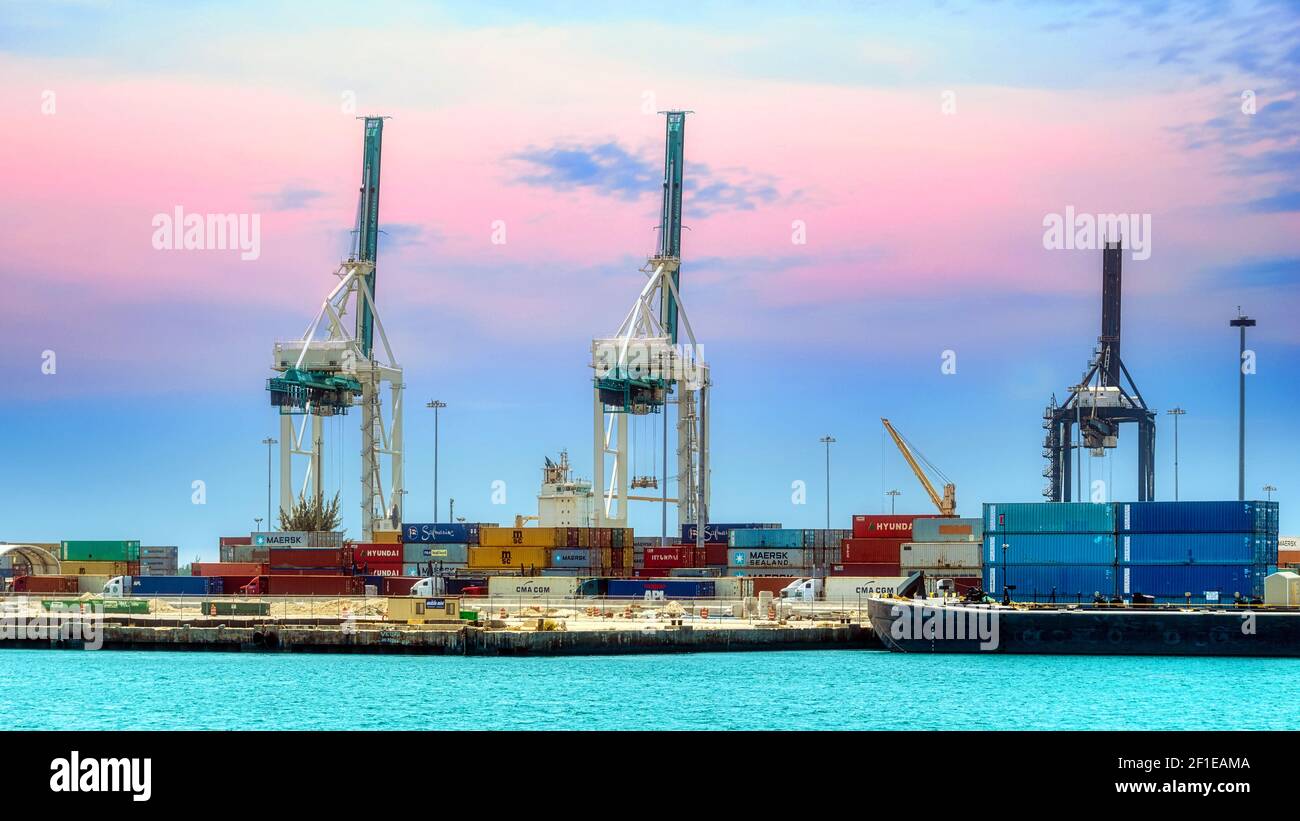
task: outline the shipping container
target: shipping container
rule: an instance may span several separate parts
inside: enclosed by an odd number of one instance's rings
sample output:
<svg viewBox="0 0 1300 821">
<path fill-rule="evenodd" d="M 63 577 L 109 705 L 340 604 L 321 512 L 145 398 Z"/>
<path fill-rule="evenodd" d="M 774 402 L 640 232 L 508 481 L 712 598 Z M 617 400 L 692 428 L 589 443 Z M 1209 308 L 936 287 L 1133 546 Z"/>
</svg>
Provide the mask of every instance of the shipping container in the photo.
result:
<svg viewBox="0 0 1300 821">
<path fill-rule="evenodd" d="M 987 503 L 983 505 L 985 536 L 991 533 L 1052 534 L 1115 533 L 1115 505 L 1108 503 L 1069 502 L 1043 502 L 1039 503 Z"/>
<path fill-rule="evenodd" d="M 395 564 L 389 563 L 377 563 L 367 564 L 359 569 L 364 571 L 361 575 L 372 577 L 394 577 L 403 576 L 403 565 L 399 563 Z"/>
<path fill-rule="evenodd" d="M 567 548 L 553 548 L 550 552 L 548 562 L 549 568 L 579 570 L 583 570 L 593 567 L 593 561 L 599 563 L 600 557 L 598 549 L 588 548 L 565 547 Z"/>
<path fill-rule="evenodd" d="M 801 577 L 795 576 L 777 576 L 753 577 L 742 579 L 744 595 L 748 597 L 757 597 L 764 593 L 771 593 L 774 598 L 779 596 L 780 591 Z"/>
<path fill-rule="evenodd" d="M 60 559 L 64 561 L 106 561 L 139 562 L 140 543 L 138 540 L 118 541 L 78 541 L 61 541 Z"/>
<path fill-rule="evenodd" d="M 1227 564 L 1237 563 L 1254 564 L 1277 564 L 1277 555 L 1270 552 L 1271 538 L 1263 534 L 1210 532 L 1212 533 L 1127 533 L 1119 536 L 1119 562 L 1126 564 L 1171 564 L 1194 563 Z"/>
<path fill-rule="evenodd" d="M 830 566 L 828 575 L 842 577 L 895 577 L 903 575 L 899 563 L 843 563 Z"/>
<path fill-rule="evenodd" d="M 353 552 L 353 562 L 358 565 L 362 565 L 366 563 L 395 563 L 400 564 L 403 560 L 404 552 L 402 544 L 384 543 L 351 543 L 350 546 Z"/>
<path fill-rule="evenodd" d="M 469 545 L 461 543 L 408 543 L 403 546 L 403 561 L 409 563 L 439 561 L 455 564 L 467 564 Z"/>
<path fill-rule="evenodd" d="M 220 589 L 224 595 L 241 595 L 244 588 L 264 574 L 257 574 L 255 575 L 232 575 L 220 577 L 221 581 Z"/>
<path fill-rule="evenodd" d="M 78 578 L 74 576 L 44 575 L 27 575 L 13 577 L 14 592 L 43 593 L 78 593 Z"/>
<path fill-rule="evenodd" d="M 662 547 L 648 547 L 644 550 L 642 560 L 642 567 L 647 570 L 665 570 L 673 568 L 694 567 L 694 546 L 675 545 Z"/>
<path fill-rule="evenodd" d="M 891 576 L 836 576 L 827 578 L 824 582 L 824 598 L 828 601 L 856 602 L 867 598 L 894 595 L 907 578 L 897 575 Z"/>
<path fill-rule="evenodd" d="M 402 541 L 408 544 L 415 543 L 426 544 L 431 543 L 454 544 L 478 544 L 482 525 L 475 523 L 421 523 L 413 524 L 407 523 L 402 526 Z"/>
<path fill-rule="evenodd" d="M 100 587 L 100 592 L 106 595 L 137 596 L 183 596 L 219 594 L 223 592 L 223 585 L 220 578 L 187 576 L 138 576 L 134 577 L 120 576 L 108 579 Z"/>
<path fill-rule="evenodd" d="M 1046 601 L 1054 589 L 1058 602 L 1090 602 L 1096 592 L 1108 598 L 1118 594 L 1118 577 L 1115 567 L 1110 565 L 1014 564 L 1005 566 L 999 565 L 985 565 L 983 576 L 985 590 L 991 595 L 1001 597 L 1005 583 L 1014 586 L 1012 600 L 1031 601 Z"/>
<path fill-rule="evenodd" d="M 219 538 L 219 546 L 233 546 L 237 545 L 244 546 L 252 546 L 252 536 L 223 536 Z"/>
<path fill-rule="evenodd" d="M 380 544 L 402 544 L 402 530 L 377 530 L 372 532 L 373 543 Z"/>
<path fill-rule="evenodd" d="M 774 529 L 782 527 L 779 523 L 707 523 L 704 527 L 704 543 L 709 544 L 729 544 L 729 533 L 733 530 Z M 681 525 L 681 543 L 696 543 L 696 525 L 691 523 Z"/>
<path fill-rule="evenodd" d="M 1116 503 L 1116 526 L 1119 533 L 1231 533 L 1244 532 L 1277 534 L 1277 502 L 1257 501 L 1181 501 L 1177 502 L 1138 502 Z"/>
<path fill-rule="evenodd" d="M 978 518 L 957 518 L 942 517 L 938 518 L 919 518 L 914 521 L 911 541 L 922 543 L 955 542 L 966 542 L 981 543 L 983 536 L 983 520 Z"/>
<path fill-rule="evenodd" d="M 1287 550 L 1285 551 L 1279 550 L 1278 556 L 1276 564 L 1280 567 L 1290 567 L 1300 565 L 1300 550 Z"/>
<path fill-rule="evenodd" d="M 265 575 L 268 571 L 268 565 L 256 563 L 228 563 L 196 562 L 191 565 L 191 576 L 250 576 Z"/>
<path fill-rule="evenodd" d="M 336 596 L 362 595 L 364 591 L 362 580 L 352 576 L 290 575 L 271 574 L 259 577 L 258 584 L 258 593 L 265 595 Z"/>
<path fill-rule="evenodd" d="M 1087 533 L 1066 534 L 1044 533 L 986 533 L 984 560 L 985 565 L 1006 563 L 1011 564 L 1112 565 L 1116 563 L 1116 538 L 1113 534 Z"/>
<path fill-rule="evenodd" d="M 531 576 L 527 577 L 504 576 L 493 576 L 488 579 L 488 592 L 491 597 L 531 600 L 569 598 L 574 598 L 580 580 L 576 577 Z"/>
<path fill-rule="evenodd" d="M 273 548 L 304 548 L 312 546 L 310 535 L 303 531 L 273 531 L 269 532 L 255 532 L 250 535 L 251 544 L 258 547 Z"/>
<path fill-rule="evenodd" d="M 270 548 L 247 545 L 230 545 L 221 547 L 219 555 L 221 562 L 236 563 L 247 563 L 270 564 Z"/>
<path fill-rule="evenodd" d="M 726 566 L 728 562 L 727 554 L 730 548 L 725 544 L 707 544 L 704 549 L 704 560 L 703 564 L 711 566 Z"/>
<path fill-rule="evenodd" d="M 805 531 L 798 529 L 764 529 L 734 529 L 729 532 L 729 546 L 733 548 L 789 548 L 800 549 L 805 547 Z"/>
<path fill-rule="evenodd" d="M 510 546 L 500 547 L 479 545 L 469 547 L 469 567 L 474 568 L 501 569 L 506 568 L 516 569 L 543 568 L 547 566 L 547 548 L 539 546 Z"/>
<path fill-rule="evenodd" d="M 962 542 L 938 542 L 930 543 L 910 542 L 902 545 L 900 553 L 900 565 L 904 567 L 927 568 L 954 568 L 979 570 L 982 566 L 980 545 L 976 543 Z"/>
<path fill-rule="evenodd" d="M 612 598 L 660 599 L 712 598 L 716 597 L 716 582 L 711 579 L 661 579 L 609 579 L 607 585 L 607 595 Z"/>
<path fill-rule="evenodd" d="M 509 547 L 557 547 L 557 539 L 561 539 L 557 532 L 564 532 L 565 528 L 541 527 L 531 528 L 492 528 L 479 531 L 479 545 L 492 548 Z M 608 546 L 608 529 L 604 529 L 604 544 L 594 546 Z"/>
<path fill-rule="evenodd" d="M 269 563 L 273 570 L 289 569 L 350 568 L 353 563 L 353 554 L 350 548 L 342 547 L 340 548 L 270 548 Z"/>
<path fill-rule="evenodd" d="M 443 580 L 447 594 L 452 595 L 475 595 L 474 591 L 481 590 L 477 595 L 487 595 L 488 577 L 460 576 L 446 576 Z"/>
<path fill-rule="evenodd" d="M 728 553 L 729 568 L 785 568 L 801 570 L 806 566 L 806 558 L 804 549 L 759 548 L 753 549 L 731 548 Z M 738 533 L 744 531 L 732 531 Z"/>
<path fill-rule="evenodd" d="M 1121 595 L 1128 596 L 1137 592 L 1168 600 L 1185 601 L 1189 593 L 1193 603 L 1231 602 L 1237 593 L 1245 597 L 1262 596 L 1266 568 L 1260 565 L 1240 564 L 1194 564 L 1132 565 L 1121 569 Z"/>
<path fill-rule="evenodd" d="M 405 596 L 410 594 L 411 588 L 420 578 L 404 575 L 402 576 L 393 576 L 383 577 L 380 580 L 379 592 L 385 596 Z"/>
<path fill-rule="evenodd" d="M 902 548 L 906 541 L 890 538 L 852 538 L 841 541 L 840 563 L 889 563 L 896 564 L 900 562 Z"/>
<path fill-rule="evenodd" d="M 61 561 L 60 566 L 60 575 L 81 575 L 100 576 L 139 575 L 140 563 L 136 561 Z"/>
<path fill-rule="evenodd" d="M 913 536 L 912 528 L 914 520 L 920 518 L 936 518 L 935 515 L 904 514 L 876 515 L 857 514 L 852 517 L 852 538 L 881 538 L 911 541 Z"/>
</svg>

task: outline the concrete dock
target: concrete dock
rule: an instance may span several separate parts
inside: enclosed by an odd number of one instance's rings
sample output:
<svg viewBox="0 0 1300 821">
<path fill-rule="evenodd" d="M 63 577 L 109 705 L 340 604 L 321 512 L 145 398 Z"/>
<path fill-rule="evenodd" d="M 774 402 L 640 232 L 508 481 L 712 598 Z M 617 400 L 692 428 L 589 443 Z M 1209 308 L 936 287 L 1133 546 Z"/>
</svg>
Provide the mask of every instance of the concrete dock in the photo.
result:
<svg viewBox="0 0 1300 821">
<path fill-rule="evenodd" d="M 98 628 L 103 634 L 93 641 L 59 636 L 0 638 L 0 648 L 91 649 L 92 642 L 110 650 L 356 653 L 499 656 L 585 655 L 835 649 L 883 649 L 868 625 L 859 623 L 809 624 L 751 623 L 695 625 L 595 626 L 579 629 L 539 629 L 545 622 L 477 626 L 462 622 L 418 625 L 378 622 L 347 623 L 334 618 L 286 621 L 229 618 L 219 619 L 160 620 L 145 624 L 141 619 L 119 620 L 110 617 Z"/>
</svg>

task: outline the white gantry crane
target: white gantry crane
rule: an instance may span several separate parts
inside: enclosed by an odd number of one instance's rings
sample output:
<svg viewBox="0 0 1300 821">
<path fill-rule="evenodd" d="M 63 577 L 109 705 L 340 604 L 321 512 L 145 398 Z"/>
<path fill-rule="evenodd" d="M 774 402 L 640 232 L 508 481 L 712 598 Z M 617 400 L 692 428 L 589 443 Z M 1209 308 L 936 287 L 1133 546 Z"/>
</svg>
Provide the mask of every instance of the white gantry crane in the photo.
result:
<svg viewBox="0 0 1300 821">
<path fill-rule="evenodd" d="M 321 499 L 323 492 L 323 418 L 343 414 L 355 403 L 361 406 L 361 485 L 362 541 L 370 541 L 374 531 L 397 529 L 400 525 L 400 505 L 404 488 L 402 428 L 403 376 L 380 321 L 375 301 L 379 190 L 383 117 L 365 117 L 362 179 L 354 245 L 348 259 L 334 272 L 340 280 L 323 302 L 320 310 L 299 341 L 275 343 L 273 369 L 281 374 L 267 381 L 272 404 L 280 409 L 280 505 L 286 511 L 294 504 L 294 456 L 309 460 L 300 491 L 305 498 Z M 386 458 L 390 472 L 386 493 L 382 463 Z M 355 319 L 351 328 L 348 324 L 349 311 Z"/>
<path fill-rule="evenodd" d="M 664 528 L 667 533 L 667 504 L 677 504 L 677 524 L 706 523 L 710 494 L 708 449 L 709 419 L 708 403 L 709 369 L 680 299 L 680 254 L 685 111 L 667 111 L 664 179 L 658 251 L 641 270 L 648 279 L 613 337 L 593 339 L 591 366 L 595 371 L 593 428 L 594 486 L 597 492 L 596 526 L 626 527 L 629 501 L 660 502 L 664 507 Z M 653 476 L 630 476 L 629 429 L 633 421 L 663 413 L 663 483 Z M 668 407 L 676 407 L 677 497 L 668 497 Z M 633 495 L 629 489 L 660 487 L 660 496 Z"/>
</svg>

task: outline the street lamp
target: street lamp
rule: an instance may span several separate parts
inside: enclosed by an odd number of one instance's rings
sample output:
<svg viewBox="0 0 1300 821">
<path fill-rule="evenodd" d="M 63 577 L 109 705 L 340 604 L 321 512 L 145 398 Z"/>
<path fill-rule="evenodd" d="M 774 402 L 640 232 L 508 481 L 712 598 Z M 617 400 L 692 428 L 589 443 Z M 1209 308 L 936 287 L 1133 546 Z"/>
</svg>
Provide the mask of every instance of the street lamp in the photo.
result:
<svg viewBox="0 0 1300 821">
<path fill-rule="evenodd" d="M 267 445 L 267 450 L 268 458 L 267 462 L 268 468 L 267 477 L 267 515 L 266 519 L 268 528 L 271 528 L 271 522 L 272 476 L 271 470 L 272 454 L 271 446 L 278 444 L 278 440 L 269 437 L 262 440 L 262 444 Z"/>
<path fill-rule="evenodd" d="M 436 523 L 438 517 L 438 459 L 439 437 L 438 414 L 440 409 L 447 407 L 446 403 L 439 400 L 432 400 L 427 403 L 426 407 L 431 408 L 435 411 L 435 430 L 434 499 L 433 518 Z"/>
<path fill-rule="evenodd" d="M 255 517 L 255 532 L 261 532 L 261 525 L 262 519 L 259 517 Z"/>
<path fill-rule="evenodd" d="M 896 489 L 892 489 L 888 491 L 886 495 L 891 496 L 891 515 L 895 514 L 895 500 L 897 496 L 901 495 L 900 491 Z"/>
<path fill-rule="evenodd" d="M 1277 491 L 1276 487 L 1270 484 L 1265 484 L 1262 489 L 1266 492 L 1268 501 L 1271 501 L 1271 493 Z"/>
<path fill-rule="evenodd" d="M 829 435 L 821 437 L 819 441 L 825 445 L 826 453 L 825 461 L 826 467 L 826 528 L 830 530 L 830 497 L 831 493 L 830 482 L 830 468 L 829 461 L 830 445 L 836 442 L 835 438 Z"/>
<path fill-rule="evenodd" d="M 1244 501 L 1245 477 L 1244 478 L 1245 464 L 1244 452 L 1245 444 L 1245 374 L 1244 361 L 1246 348 L 1245 343 L 1246 328 L 1256 326 L 1256 321 L 1242 314 L 1238 305 L 1238 318 L 1229 321 L 1230 326 L 1240 328 L 1240 353 L 1237 365 L 1239 372 L 1239 501 Z"/>
<path fill-rule="evenodd" d="M 1180 407 L 1176 407 L 1167 411 L 1167 415 L 1171 415 L 1174 417 L 1175 433 L 1174 465 L 1175 471 L 1175 501 L 1179 500 L 1178 467 L 1179 469 L 1178 446 L 1178 437 L 1179 417 L 1187 412 Z"/>
</svg>

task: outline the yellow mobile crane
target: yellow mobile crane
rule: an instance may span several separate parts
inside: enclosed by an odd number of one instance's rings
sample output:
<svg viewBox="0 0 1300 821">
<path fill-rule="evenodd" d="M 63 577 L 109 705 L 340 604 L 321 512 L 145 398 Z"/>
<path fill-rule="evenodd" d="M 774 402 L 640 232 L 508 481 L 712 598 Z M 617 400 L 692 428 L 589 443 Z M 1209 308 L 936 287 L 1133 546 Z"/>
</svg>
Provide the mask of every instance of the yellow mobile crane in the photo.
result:
<svg viewBox="0 0 1300 821">
<path fill-rule="evenodd" d="M 891 424 L 887 418 L 881 418 L 881 422 L 940 513 L 945 516 L 956 516 L 955 485 L 944 474 L 913 447 Z M 918 455 L 927 466 L 945 482 L 942 499 L 916 459 Z"/>
</svg>

